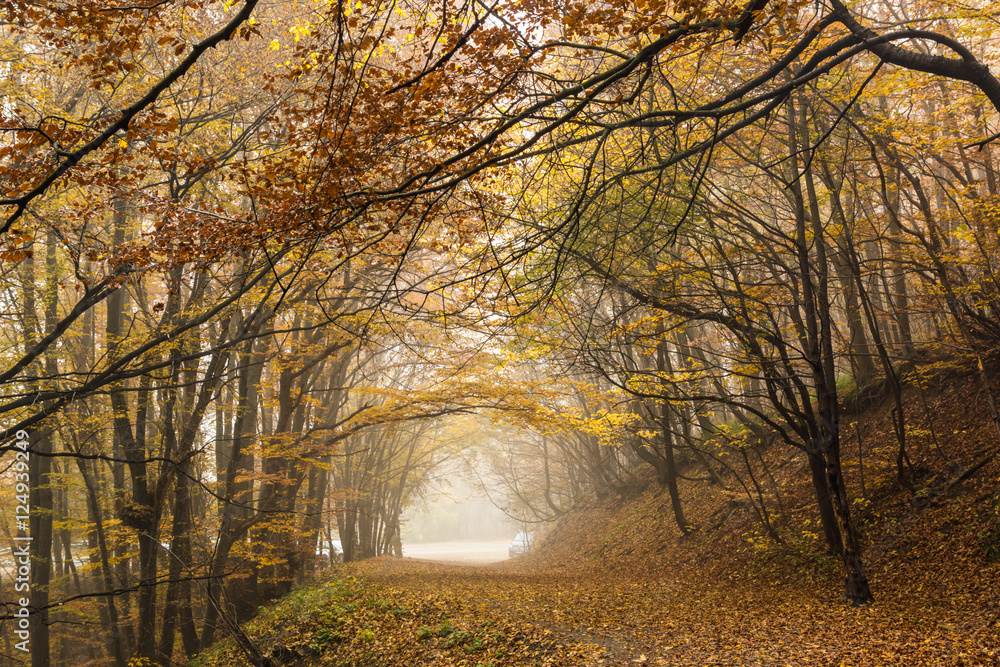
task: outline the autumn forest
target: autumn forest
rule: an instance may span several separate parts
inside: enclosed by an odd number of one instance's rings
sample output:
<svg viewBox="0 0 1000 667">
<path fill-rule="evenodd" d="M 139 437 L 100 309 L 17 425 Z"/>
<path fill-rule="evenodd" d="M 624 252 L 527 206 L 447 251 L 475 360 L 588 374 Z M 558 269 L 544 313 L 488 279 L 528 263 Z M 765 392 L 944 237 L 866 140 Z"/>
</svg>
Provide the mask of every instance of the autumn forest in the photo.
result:
<svg viewBox="0 0 1000 667">
<path fill-rule="evenodd" d="M 496 622 L 494 635 L 465 635 L 444 621 L 414 621 L 413 646 L 434 647 L 435 657 L 377 657 L 383 618 L 406 621 L 405 593 L 348 634 L 338 619 L 297 648 L 264 646 L 249 629 L 266 607 L 319 578 L 349 597 L 372 564 L 402 555 L 403 512 L 419 504 L 443 466 L 464 470 L 504 513 L 550 540 L 533 573 L 570 562 L 573 524 L 649 492 L 663 517 L 620 524 L 603 542 L 604 558 L 633 531 L 648 563 L 664 550 L 700 549 L 702 560 L 769 558 L 752 579 L 761 591 L 799 580 L 801 594 L 836 600 L 838 615 L 896 600 L 905 584 L 881 574 L 904 562 L 884 536 L 948 508 L 967 575 L 980 581 L 963 650 L 1000 650 L 1000 458 L 1000 235 L 1000 6 L 986 0 L 441 0 L 0 0 L 0 532 L 0 663 L 65 666 L 230 664 L 208 652 L 224 641 L 245 665 L 479 664 L 639 664 L 681 664 L 787 664 L 705 654 L 670 658 L 669 647 L 560 657 L 564 644 L 489 645 L 518 636 L 527 611 Z M 938 664 L 986 664 L 955 650 Z M 886 661 L 794 664 L 918 664 Z"/>
</svg>

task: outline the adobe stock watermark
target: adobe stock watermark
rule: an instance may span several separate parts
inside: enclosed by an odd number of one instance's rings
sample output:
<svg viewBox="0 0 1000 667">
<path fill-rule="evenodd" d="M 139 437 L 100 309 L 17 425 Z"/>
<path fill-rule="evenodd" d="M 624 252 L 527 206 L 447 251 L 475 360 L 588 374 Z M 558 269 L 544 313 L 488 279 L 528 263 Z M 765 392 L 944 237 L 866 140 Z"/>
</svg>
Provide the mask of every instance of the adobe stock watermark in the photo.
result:
<svg viewBox="0 0 1000 667">
<path fill-rule="evenodd" d="M 14 616 L 16 620 L 14 632 L 19 641 L 14 645 L 17 650 L 27 653 L 30 649 L 30 574 L 31 570 L 30 547 L 32 539 L 30 532 L 30 468 L 29 433 L 20 429 L 15 435 L 15 445 L 17 449 L 14 463 L 16 499 L 15 513 L 17 534 L 14 538 L 15 542 L 14 554 L 16 575 L 14 591 L 20 594 Z"/>
</svg>

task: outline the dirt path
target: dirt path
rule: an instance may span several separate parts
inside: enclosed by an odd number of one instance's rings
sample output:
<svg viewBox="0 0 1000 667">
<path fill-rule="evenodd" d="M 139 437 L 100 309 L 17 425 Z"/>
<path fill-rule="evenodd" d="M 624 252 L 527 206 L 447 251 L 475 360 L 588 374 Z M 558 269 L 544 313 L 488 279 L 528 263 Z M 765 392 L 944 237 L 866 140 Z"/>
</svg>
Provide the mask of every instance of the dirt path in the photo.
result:
<svg viewBox="0 0 1000 667">
<path fill-rule="evenodd" d="M 684 572 L 655 578 L 611 573 L 536 571 L 515 561 L 487 566 L 466 566 L 408 559 L 379 559 L 346 566 L 345 572 L 377 586 L 387 594 L 410 604 L 430 602 L 445 610 L 458 628 L 493 626 L 523 635 L 536 651 L 524 662 L 511 650 L 502 655 L 447 659 L 439 654 L 431 664 L 504 665 L 508 664 L 625 665 L 850 665 L 861 667 L 884 665 L 1000 665 L 996 624 L 990 626 L 985 614 L 974 615 L 947 600 L 934 607 L 902 607 L 891 602 L 857 610 L 838 600 L 822 600 L 804 594 L 791 586 L 761 591 L 740 582 L 703 582 Z"/>
</svg>

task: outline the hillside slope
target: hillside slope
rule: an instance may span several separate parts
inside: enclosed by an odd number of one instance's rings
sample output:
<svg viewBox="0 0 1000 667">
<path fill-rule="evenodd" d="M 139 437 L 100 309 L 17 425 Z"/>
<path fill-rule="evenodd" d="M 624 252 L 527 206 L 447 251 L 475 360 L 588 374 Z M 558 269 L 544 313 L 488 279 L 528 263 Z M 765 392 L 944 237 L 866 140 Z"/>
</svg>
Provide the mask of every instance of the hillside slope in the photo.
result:
<svg viewBox="0 0 1000 667">
<path fill-rule="evenodd" d="M 650 481 L 626 498 L 580 507 L 569 513 L 529 555 L 487 567 L 466 567 L 403 559 L 384 558 L 338 567 L 327 581 L 290 595 L 246 628 L 268 665 L 459 665 L 475 667 L 514 665 L 766 665 L 937 666 L 1000 665 L 1000 574 L 997 507 L 1000 476 L 997 441 L 976 381 L 961 369 L 940 367 L 921 392 L 913 385 L 906 390 L 910 457 L 919 472 L 917 496 L 911 495 L 895 478 L 896 442 L 888 403 L 875 406 L 845 424 L 844 457 L 876 604 L 856 609 L 843 602 L 839 561 L 824 553 L 804 457 L 776 444 L 761 452 L 779 495 L 767 499 L 783 543 L 768 539 L 745 495 L 700 481 L 685 481 L 680 487 L 688 517 L 699 529 L 685 538 L 674 524 L 668 495 Z M 250 664 L 233 643 L 217 646 L 201 664 L 222 666 Z"/>
<path fill-rule="evenodd" d="M 912 383 L 904 389 L 904 411 L 907 416 L 907 451 L 917 473 L 915 496 L 897 481 L 895 462 L 898 444 L 892 425 L 892 401 L 886 400 L 844 420 L 842 437 L 843 463 L 852 499 L 853 519 L 860 531 L 865 563 L 877 602 L 900 598 L 933 606 L 957 597 L 976 601 L 984 614 L 1000 614 L 1000 455 L 1000 440 L 991 422 L 981 388 L 969 370 L 938 364 L 935 374 L 925 377 L 923 391 Z M 685 538 L 674 523 L 668 494 L 650 481 L 632 497 L 578 508 L 564 517 L 530 558 L 535 567 L 616 570 L 657 573 L 680 567 L 696 566 L 700 576 L 752 582 L 762 586 L 793 584 L 824 598 L 839 597 L 842 587 L 839 562 L 826 554 L 804 452 L 773 443 L 758 460 L 757 475 L 766 462 L 767 479 L 759 479 L 772 520 L 785 543 L 779 544 L 768 538 L 750 500 L 757 500 L 756 489 L 742 489 L 728 476 L 729 489 L 722 489 L 705 481 L 680 481 L 686 516 L 699 530 Z"/>
</svg>

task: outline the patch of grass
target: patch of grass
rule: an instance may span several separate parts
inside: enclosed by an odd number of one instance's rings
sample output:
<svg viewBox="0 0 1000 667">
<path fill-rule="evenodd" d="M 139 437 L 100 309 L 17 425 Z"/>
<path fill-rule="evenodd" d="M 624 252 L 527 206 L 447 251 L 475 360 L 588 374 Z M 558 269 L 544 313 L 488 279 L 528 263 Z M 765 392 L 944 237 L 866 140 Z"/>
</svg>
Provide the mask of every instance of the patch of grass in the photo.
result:
<svg viewBox="0 0 1000 667">
<path fill-rule="evenodd" d="M 294 590 L 275 604 L 261 608 L 258 616 L 241 627 L 265 655 L 277 647 L 288 650 L 307 649 L 316 655 L 344 645 L 347 637 L 354 636 L 357 643 L 367 644 L 375 640 L 375 632 L 365 627 L 357 631 L 356 617 L 365 617 L 369 614 L 402 611 L 390 602 L 365 596 L 365 583 L 349 577 L 319 582 Z M 241 652 L 231 639 L 217 643 L 193 661 L 191 665 L 216 665 L 220 667 L 245 664 Z"/>
<path fill-rule="evenodd" d="M 471 653 L 480 651 L 485 649 L 484 638 L 476 634 L 469 643 L 463 647 L 463 651 L 467 653 Z"/>
<path fill-rule="evenodd" d="M 444 619 L 437 627 L 422 626 L 417 629 L 417 637 L 421 640 L 426 640 L 438 637 L 447 637 L 456 631 L 453 622 L 449 619 Z"/>
<path fill-rule="evenodd" d="M 482 625 L 482 630 L 475 633 L 456 628 L 453 622 L 447 618 L 435 627 L 421 626 L 417 631 L 418 640 L 424 641 L 436 638 L 442 639 L 438 644 L 439 648 L 449 649 L 459 647 L 467 654 L 484 650 L 487 638 L 485 634 L 491 623 L 487 622 Z M 493 633 L 495 641 L 499 637 L 498 633 Z"/>
<path fill-rule="evenodd" d="M 328 643 L 342 643 L 344 639 L 342 635 L 333 631 L 328 628 L 322 628 L 316 633 L 315 633 L 309 647 L 314 653 L 321 653 Z"/>
<path fill-rule="evenodd" d="M 473 634 L 463 630 L 453 630 L 441 643 L 442 648 L 450 648 L 458 646 L 462 646 L 468 644 L 473 640 L 474 636 Z"/>
<path fill-rule="evenodd" d="M 836 383 L 837 394 L 841 399 L 845 405 L 852 405 L 856 402 L 857 394 L 857 385 L 853 376 L 849 374 L 845 374 L 838 377 Z"/>
</svg>

